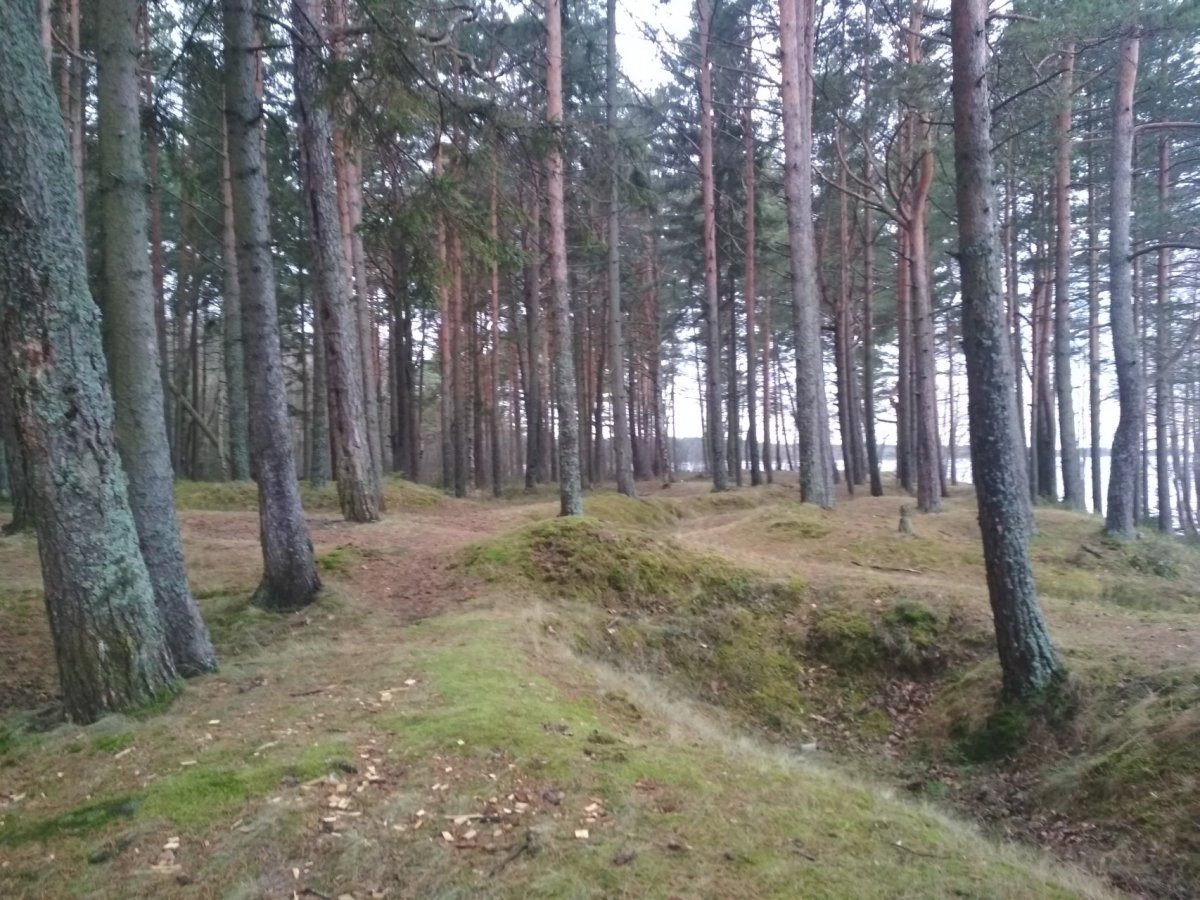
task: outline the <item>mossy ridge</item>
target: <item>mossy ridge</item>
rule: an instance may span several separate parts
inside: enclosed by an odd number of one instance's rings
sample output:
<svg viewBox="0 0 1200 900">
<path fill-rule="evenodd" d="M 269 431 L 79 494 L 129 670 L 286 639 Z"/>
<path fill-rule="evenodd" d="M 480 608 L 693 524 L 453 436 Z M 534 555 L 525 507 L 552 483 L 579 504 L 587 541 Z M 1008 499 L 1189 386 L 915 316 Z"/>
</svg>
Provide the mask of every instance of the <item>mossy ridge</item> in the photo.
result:
<svg viewBox="0 0 1200 900">
<path fill-rule="evenodd" d="M 257 509 L 257 486 L 252 482 L 202 482 L 185 480 L 175 482 L 176 503 L 180 509 L 203 511 L 253 511 Z M 384 498 L 388 511 L 433 509 L 446 500 L 437 490 L 390 475 L 383 480 Z M 314 488 L 306 482 L 301 482 L 301 502 L 307 511 L 338 512 L 340 508 L 335 486 L 332 482 L 320 488 Z"/>
<path fill-rule="evenodd" d="M 882 680 L 897 676 L 924 678 L 940 675 L 954 661 L 986 650 L 973 640 L 957 616 L 940 614 L 907 599 L 861 612 L 846 605 L 810 604 L 806 587 L 796 580 L 779 581 L 640 530 L 620 528 L 584 518 L 545 520 L 469 549 L 466 567 L 496 581 L 522 578 L 557 597 L 588 601 L 577 613 L 576 649 L 622 666 L 665 675 L 689 693 L 739 712 L 751 723 L 796 739 L 809 739 L 813 715 L 837 707 L 841 719 L 850 719 L 863 738 L 887 737 L 867 699 Z"/>
<path fill-rule="evenodd" d="M 379 724 L 405 737 L 403 753 L 415 766 L 434 757 L 468 779 L 455 789 L 466 796 L 496 793 L 487 773 L 508 770 L 510 777 L 557 785 L 568 799 L 563 807 L 600 799 L 615 828 L 594 826 L 586 843 L 573 839 L 571 822 L 547 821 L 537 828 L 539 854 L 484 875 L 467 863 L 448 865 L 421 840 L 398 844 L 409 885 L 426 896 L 465 896 L 484 889 L 490 896 L 577 896 L 581 884 L 613 894 L 772 897 L 869 897 L 967 894 L 981 897 L 1078 896 L 1086 891 L 1058 882 L 1017 859 L 998 859 L 972 831 L 951 827 L 925 810 L 882 798 L 872 790 L 755 745 L 719 738 L 699 719 L 658 695 L 598 690 L 589 671 L 551 647 L 537 650 L 537 623 L 518 623 L 490 611 L 425 622 L 407 663 L 420 671 L 427 703 Z M 613 866 L 612 857 L 629 848 L 638 851 L 629 866 Z M 686 851 L 663 851 L 662 843 L 675 835 L 687 844 Z M 897 843 L 921 852 L 904 854 L 890 846 Z M 553 677 L 529 670 L 530 663 L 553 673 Z"/>
<path fill-rule="evenodd" d="M 560 597 L 602 601 L 630 609 L 646 609 L 693 604 L 706 605 L 734 600 L 746 602 L 765 595 L 778 594 L 780 585 L 717 557 L 689 551 L 671 540 L 655 537 L 647 532 L 603 523 L 588 517 L 545 519 L 472 547 L 462 555 L 467 569 L 489 580 L 511 580 L 514 576 L 526 579 L 541 590 Z"/>
</svg>

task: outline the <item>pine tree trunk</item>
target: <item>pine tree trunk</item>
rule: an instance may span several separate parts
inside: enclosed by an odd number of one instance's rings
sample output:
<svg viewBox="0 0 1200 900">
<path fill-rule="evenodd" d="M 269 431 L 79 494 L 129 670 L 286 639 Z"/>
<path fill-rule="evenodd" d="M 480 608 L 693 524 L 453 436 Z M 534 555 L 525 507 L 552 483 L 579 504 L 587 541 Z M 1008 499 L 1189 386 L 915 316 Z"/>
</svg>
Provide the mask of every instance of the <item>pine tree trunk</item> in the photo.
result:
<svg viewBox="0 0 1200 900">
<path fill-rule="evenodd" d="M 532 224 L 528 225 L 524 234 L 523 246 L 527 259 L 524 269 L 524 291 L 526 312 L 528 356 L 526 401 L 526 452 L 525 491 L 533 492 L 543 475 L 545 447 L 544 442 L 542 362 L 543 327 L 541 309 L 541 264 L 539 179 L 535 170 L 532 180 L 532 197 L 527 213 Z"/>
<path fill-rule="evenodd" d="M 749 457 L 752 486 L 760 486 L 763 480 L 760 462 L 757 425 L 758 393 L 757 388 L 756 319 L 756 169 L 753 111 L 753 81 L 748 75 L 744 85 L 746 94 L 742 117 L 744 162 L 743 171 L 743 185 L 745 193 L 744 288 L 746 308 L 747 406 L 748 417 L 747 450 Z"/>
<path fill-rule="evenodd" d="M 253 0 L 224 0 L 224 60 L 234 216 L 250 427 L 250 456 L 258 484 L 260 531 L 264 562 L 264 577 L 255 595 L 255 603 L 269 610 L 298 609 L 312 602 L 320 588 L 309 533 L 302 511 L 291 439 L 277 312 L 264 148 L 258 129 L 263 112 L 255 85 L 259 40 L 255 32 Z"/>
<path fill-rule="evenodd" d="M 1090 473 L 1093 513 L 1101 515 L 1104 511 L 1104 500 L 1100 443 L 1101 411 L 1100 376 L 1100 347 L 1099 256 L 1098 246 L 1099 236 L 1098 210 L 1093 145 L 1089 143 L 1087 163 L 1088 255 L 1088 338 Z M 1091 131 L 1091 118 L 1089 109 L 1089 131 Z"/>
<path fill-rule="evenodd" d="M 834 504 L 827 407 L 825 400 L 820 327 L 820 313 L 815 280 L 815 250 L 813 229 L 811 171 L 812 117 L 811 68 L 814 34 L 814 0 L 780 0 L 780 31 L 783 126 L 785 154 L 784 183 L 788 223 L 797 379 L 797 422 L 799 446 L 800 488 L 801 500 L 829 509 Z"/>
<path fill-rule="evenodd" d="M 88 291 L 78 201 L 66 139 L 42 49 L 36 5 L 18 0 L 0 0 L 0 18 L 5 24 L 0 43 L 0 123 L 0 247 L 0 355 L 5 393 L 9 399 L 36 521 L 46 603 L 67 715 L 77 722 L 90 722 L 109 710 L 132 710 L 173 689 L 175 674 L 155 602 L 153 586 L 141 554 L 113 429 L 113 412 L 101 344 L 99 312 Z M 136 84 L 131 102 L 136 116 Z"/>
<path fill-rule="evenodd" d="M 622 323 L 620 277 L 621 269 L 620 246 L 620 162 L 616 115 L 617 70 L 616 31 L 616 0 L 607 0 L 606 115 L 607 140 L 610 156 L 608 226 L 608 293 L 607 316 L 609 368 L 611 386 L 613 417 L 614 466 L 618 492 L 631 497 L 636 494 L 631 458 L 632 452 L 624 377 L 625 369 L 625 350 L 622 335 Z"/>
<path fill-rule="evenodd" d="M 318 53 L 322 42 L 320 24 L 324 19 L 316 0 L 292 0 L 293 50 L 299 140 L 305 161 L 302 171 L 307 177 L 303 192 L 308 207 L 314 267 L 314 293 L 318 298 L 322 321 L 331 431 L 338 450 L 335 455 L 339 501 L 343 517 L 352 522 L 371 522 L 379 519 L 378 494 L 374 480 L 367 431 L 358 330 L 344 260 L 332 154 L 332 130 L 328 113 L 320 104 L 322 89 Z"/>
<path fill-rule="evenodd" d="M 1130 223 L 1132 215 L 1132 165 L 1134 130 L 1134 95 L 1140 40 L 1135 32 L 1122 38 L 1119 46 L 1118 79 L 1113 106 L 1114 112 L 1110 204 L 1109 293 L 1113 350 L 1117 377 L 1120 414 L 1111 452 L 1106 524 L 1108 535 L 1123 538 L 1134 538 L 1138 508 L 1137 499 L 1140 463 L 1140 431 L 1144 417 L 1144 398 L 1140 373 L 1140 357 L 1133 310 Z"/>
<path fill-rule="evenodd" d="M 312 342 L 313 352 L 312 367 L 311 452 L 308 476 L 310 487 L 317 489 L 323 488 L 328 482 L 332 474 L 329 422 L 329 412 L 324 345 L 324 334 L 319 299 L 315 291 L 310 294 L 313 310 L 313 327 Z"/>
<path fill-rule="evenodd" d="M 1062 669 L 1051 643 L 1037 600 L 1028 547 L 1030 525 L 1023 468 L 1001 280 L 1001 255 L 996 233 L 996 201 L 992 163 L 986 0 L 951 0 L 955 162 L 963 309 L 963 337 L 967 368 L 972 461 L 989 592 L 1006 697 L 1025 698 L 1046 689 L 1059 675 Z"/>
<path fill-rule="evenodd" d="M 547 123 L 552 133 L 551 145 L 546 159 L 550 254 L 551 296 L 556 323 L 553 345 L 554 392 L 558 421 L 558 472 L 560 491 L 560 514 L 564 516 L 583 515 L 580 467 L 579 425 L 575 373 L 575 355 L 573 351 L 566 243 L 563 148 L 562 143 L 564 129 L 562 72 L 563 60 L 562 11 L 561 0 L 547 0 L 545 7 L 547 34 Z"/>
<path fill-rule="evenodd" d="M 1170 378 L 1170 314 L 1169 307 L 1171 250 L 1162 248 L 1157 254 L 1155 345 L 1155 425 L 1157 504 L 1157 520 L 1160 533 L 1172 533 L 1171 485 L 1171 463 L 1168 444 L 1168 424 L 1172 403 Z M 1170 158 L 1169 139 L 1164 135 L 1159 139 L 1158 166 L 1158 200 L 1160 221 L 1167 222 L 1170 182 Z"/>
<path fill-rule="evenodd" d="M 175 667 L 185 678 L 214 670 L 217 664 L 211 640 L 189 587 L 175 510 L 170 452 L 163 415 L 163 387 L 160 380 L 153 282 L 149 265 L 148 220 L 141 140 L 138 75 L 139 50 L 136 29 L 139 0 L 111 0 L 97 22 L 100 188 L 102 204 L 106 344 L 115 410 L 115 438 L 129 480 L 128 497 L 161 621 Z"/>
<path fill-rule="evenodd" d="M 490 476 L 493 496 L 500 497 L 503 492 L 503 471 L 501 441 L 500 374 L 500 278 L 499 261 L 493 257 L 490 267 L 490 367 L 489 427 L 491 459 Z M 498 246 L 499 240 L 498 213 L 498 171 L 494 162 L 489 207 L 489 233 L 493 242 Z"/>
<path fill-rule="evenodd" d="M 222 250 L 224 274 L 224 291 L 222 312 L 224 361 L 228 415 L 230 477 L 237 482 L 251 478 L 249 460 L 248 414 L 247 410 L 243 342 L 232 203 L 232 190 L 228 149 L 228 128 L 224 125 L 223 130 L 225 156 L 223 162 L 223 203 L 224 209 Z"/>
<path fill-rule="evenodd" d="M 1055 385 L 1058 408 L 1064 503 L 1070 509 L 1081 510 L 1085 509 L 1085 492 L 1076 434 L 1073 391 L 1071 372 L 1071 307 L 1069 294 L 1072 232 L 1070 198 L 1072 144 L 1071 139 L 1072 108 L 1071 103 L 1075 50 L 1074 43 L 1068 43 L 1063 52 L 1060 106 L 1056 118 L 1056 238 L 1054 335 Z"/>
<path fill-rule="evenodd" d="M 936 362 L 931 288 L 927 256 L 928 242 L 926 219 L 929 192 L 933 177 L 933 152 L 929 140 L 929 125 L 923 120 L 918 123 L 918 141 L 917 184 L 911 199 L 909 226 L 911 239 L 909 246 L 913 292 L 914 415 L 916 422 L 915 460 L 916 470 L 917 505 L 923 513 L 939 512 L 943 508 L 939 460 L 940 442 L 937 425 Z"/>
<path fill-rule="evenodd" d="M 716 220 L 714 170 L 712 78 L 710 65 L 710 41 L 711 17 L 714 0 L 697 0 L 699 27 L 699 69 L 698 80 L 700 115 L 700 171 L 703 216 L 704 296 L 707 420 L 709 459 L 714 491 L 725 491 L 729 488 L 725 441 L 720 394 L 721 376 L 719 291 L 716 252 Z"/>
</svg>

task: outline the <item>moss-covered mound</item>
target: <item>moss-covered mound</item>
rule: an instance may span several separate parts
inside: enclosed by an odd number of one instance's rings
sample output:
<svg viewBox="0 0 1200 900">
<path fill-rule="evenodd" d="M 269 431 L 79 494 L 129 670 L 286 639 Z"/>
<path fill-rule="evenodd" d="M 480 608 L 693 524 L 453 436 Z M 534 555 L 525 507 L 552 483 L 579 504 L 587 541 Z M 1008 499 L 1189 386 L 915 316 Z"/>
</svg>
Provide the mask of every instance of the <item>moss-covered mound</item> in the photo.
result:
<svg viewBox="0 0 1200 900">
<path fill-rule="evenodd" d="M 880 683 L 892 678 L 918 678 L 940 674 L 963 647 L 957 620 L 906 600 L 861 609 L 843 604 L 813 602 L 805 585 L 796 579 L 775 579 L 642 530 L 580 518 L 544 520 L 468 549 L 465 559 L 467 569 L 497 583 L 519 580 L 557 599 L 586 601 L 567 608 L 577 626 L 577 649 L 617 664 L 666 676 L 685 691 L 743 714 L 749 722 L 795 738 L 810 736 L 813 724 L 837 715 L 848 737 L 885 737 L 889 730 L 871 696 L 878 696 Z"/>
<path fill-rule="evenodd" d="M 252 482 L 216 482 L 178 481 L 175 486 L 176 502 L 180 509 L 207 511 L 252 511 L 257 509 L 257 486 Z M 390 476 L 384 479 L 384 498 L 387 511 L 429 509 L 445 501 L 443 495 L 434 489 Z M 301 485 L 301 496 L 304 508 L 308 511 L 335 512 L 340 508 L 335 484 L 331 482 L 320 488 L 314 488 L 304 481 Z"/>
</svg>

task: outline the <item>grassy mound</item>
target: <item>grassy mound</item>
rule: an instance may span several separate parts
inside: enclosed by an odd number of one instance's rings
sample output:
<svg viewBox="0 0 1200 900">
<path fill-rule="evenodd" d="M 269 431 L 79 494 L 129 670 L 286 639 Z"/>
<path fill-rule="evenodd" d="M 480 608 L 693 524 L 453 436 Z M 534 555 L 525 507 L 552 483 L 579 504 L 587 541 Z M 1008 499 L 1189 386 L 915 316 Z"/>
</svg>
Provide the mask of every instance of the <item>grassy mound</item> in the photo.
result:
<svg viewBox="0 0 1200 900">
<path fill-rule="evenodd" d="M 749 722 L 802 742 L 810 739 L 813 721 L 827 721 L 832 714 L 844 721 L 853 737 L 883 738 L 889 731 L 887 717 L 871 699 L 882 682 L 894 677 L 919 678 L 942 673 L 962 642 L 957 620 L 905 599 L 859 612 L 837 604 L 817 603 L 798 579 L 776 579 L 643 531 L 584 518 L 545 520 L 472 547 L 464 556 L 467 569 L 495 583 L 521 581 L 552 597 L 586 601 L 574 607 L 577 648 L 615 664 L 665 676 L 691 694 L 734 710 Z M 780 520 L 804 522 L 803 514 L 775 513 Z"/>
</svg>

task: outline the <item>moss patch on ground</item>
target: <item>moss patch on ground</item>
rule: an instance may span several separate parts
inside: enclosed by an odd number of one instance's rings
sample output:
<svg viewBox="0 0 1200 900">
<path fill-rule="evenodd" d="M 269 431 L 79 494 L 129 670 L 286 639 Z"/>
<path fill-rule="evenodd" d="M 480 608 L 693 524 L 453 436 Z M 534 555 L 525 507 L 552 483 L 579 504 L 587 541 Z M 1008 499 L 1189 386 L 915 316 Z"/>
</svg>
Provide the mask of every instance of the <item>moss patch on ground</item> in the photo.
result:
<svg viewBox="0 0 1200 900">
<path fill-rule="evenodd" d="M 176 502 L 180 509 L 205 511 L 252 511 L 257 509 L 257 486 L 252 482 L 212 482 L 178 481 L 175 487 Z M 407 481 L 394 476 L 384 478 L 384 498 L 388 512 L 429 509 L 444 503 L 444 495 L 434 489 Z M 340 510 L 336 485 L 331 482 L 320 488 L 313 488 L 306 482 L 301 482 L 301 499 L 306 512 L 336 512 Z"/>
</svg>

